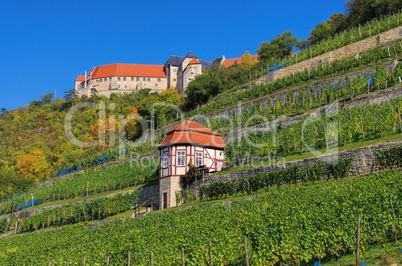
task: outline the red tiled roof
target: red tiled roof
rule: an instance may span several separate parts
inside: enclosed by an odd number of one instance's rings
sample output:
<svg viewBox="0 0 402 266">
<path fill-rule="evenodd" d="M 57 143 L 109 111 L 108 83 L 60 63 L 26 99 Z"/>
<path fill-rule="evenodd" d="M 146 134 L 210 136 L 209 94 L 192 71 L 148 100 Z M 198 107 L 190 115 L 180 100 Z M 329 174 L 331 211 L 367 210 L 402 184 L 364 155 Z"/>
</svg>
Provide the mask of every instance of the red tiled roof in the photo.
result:
<svg viewBox="0 0 402 266">
<path fill-rule="evenodd" d="M 237 58 L 225 59 L 225 60 L 222 65 L 225 67 L 229 67 L 236 64 L 241 64 L 242 60 L 242 57 Z M 252 58 L 254 58 L 254 61 L 257 62 L 258 60 L 258 55 L 252 55 Z"/>
<path fill-rule="evenodd" d="M 76 80 L 77 82 L 81 82 L 85 81 L 85 76 L 81 76 L 81 75 L 77 77 Z"/>
<path fill-rule="evenodd" d="M 165 74 L 163 65 L 150 65 L 130 64 L 126 64 L 116 63 L 118 64 L 113 64 L 100 66 L 93 69 L 92 74 L 92 79 L 108 77 L 114 77 L 118 76 L 125 77 L 145 77 L 162 78 L 166 78 L 166 74 Z"/>
<path fill-rule="evenodd" d="M 200 64 L 202 63 L 196 58 L 192 58 L 192 59 L 189 63 L 189 65 Z"/>
<path fill-rule="evenodd" d="M 198 146 L 213 147 L 222 149 L 226 147 L 219 133 L 217 133 L 195 122 L 186 120 L 182 122 L 172 130 L 168 132 L 165 138 L 159 146 L 160 148 L 177 144 L 190 144 Z"/>
</svg>

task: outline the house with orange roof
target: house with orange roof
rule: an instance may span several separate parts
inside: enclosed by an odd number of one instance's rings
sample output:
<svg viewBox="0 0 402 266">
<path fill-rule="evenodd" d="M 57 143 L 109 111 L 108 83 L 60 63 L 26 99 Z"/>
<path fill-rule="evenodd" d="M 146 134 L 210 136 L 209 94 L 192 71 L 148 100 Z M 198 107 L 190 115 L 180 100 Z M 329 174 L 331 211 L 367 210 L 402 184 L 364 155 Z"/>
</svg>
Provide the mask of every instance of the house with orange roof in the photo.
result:
<svg viewBox="0 0 402 266">
<path fill-rule="evenodd" d="M 225 56 L 223 56 L 221 57 L 214 60 L 213 59 L 213 63 L 218 63 L 222 66 L 227 68 L 228 67 L 235 65 L 241 64 L 242 62 L 242 57 L 241 57 L 226 59 Z M 251 55 L 253 61 L 258 62 L 259 58 L 258 59 L 258 55 Z"/>
<path fill-rule="evenodd" d="M 127 93 L 145 88 L 149 88 L 153 91 L 160 92 L 168 88 L 173 87 L 181 94 L 187 87 L 189 82 L 202 73 L 202 69 L 208 69 L 213 63 L 198 59 L 191 51 L 185 57 L 175 56 L 170 56 L 165 65 L 126 64 L 118 63 L 99 66 L 94 68 L 86 75 L 81 75 L 76 78 L 74 88 L 79 96 L 85 95 L 90 97 L 92 89 L 96 89 L 98 95 L 104 95 L 108 97 L 113 93 Z"/>
<path fill-rule="evenodd" d="M 176 206 L 176 193 L 181 191 L 180 182 L 180 176 L 186 174 L 189 169 L 190 160 L 195 166 L 210 172 L 220 171 L 225 167 L 224 156 L 224 150 L 226 146 L 219 134 L 193 121 L 183 121 L 170 131 L 166 135 L 164 139 L 158 147 L 161 160 L 159 175 L 160 177 L 159 190 L 160 208 L 163 209 Z"/>
<path fill-rule="evenodd" d="M 91 89 L 96 89 L 98 95 L 104 95 L 108 97 L 113 93 L 127 93 L 145 88 L 149 88 L 153 91 L 161 92 L 167 88 L 167 80 L 163 65 L 152 65 L 130 64 L 125 64 L 118 63 L 100 66 L 93 68 L 88 75 L 82 76 L 78 76 L 75 82 L 75 90 L 79 96 L 85 95 L 90 97 Z"/>
</svg>

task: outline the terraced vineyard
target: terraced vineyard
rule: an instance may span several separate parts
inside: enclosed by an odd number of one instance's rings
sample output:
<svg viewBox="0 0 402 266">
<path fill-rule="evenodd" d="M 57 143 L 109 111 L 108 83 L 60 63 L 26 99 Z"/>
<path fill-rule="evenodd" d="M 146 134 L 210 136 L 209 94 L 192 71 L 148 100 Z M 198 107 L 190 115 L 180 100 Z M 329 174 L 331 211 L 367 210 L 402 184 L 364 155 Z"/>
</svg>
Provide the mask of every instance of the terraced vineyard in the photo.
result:
<svg viewBox="0 0 402 266">
<path fill-rule="evenodd" d="M 50 261 L 56 265 L 81 265 L 84 259 L 88 265 L 104 264 L 108 259 L 112 265 L 127 265 L 130 250 L 132 265 L 150 265 L 150 251 L 152 250 L 154 265 L 182 264 L 182 247 L 186 265 L 209 265 L 211 251 L 213 256 L 213 263 L 217 265 L 238 265 L 244 263 L 244 236 L 248 241 L 248 254 L 251 265 L 265 265 L 269 263 L 285 263 L 289 265 L 295 265 L 329 257 L 341 256 L 355 250 L 357 214 L 361 214 L 361 242 L 363 255 L 369 244 L 388 242 L 401 234 L 402 219 L 401 191 L 398 187 L 402 176 L 398 171 L 356 178 L 339 182 L 331 182 L 306 187 L 300 186 L 284 187 L 266 194 L 248 199 L 210 203 L 202 203 L 184 209 L 180 208 L 152 213 L 141 219 L 110 223 L 106 225 L 93 228 L 85 224 L 64 227 L 50 231 L 19 235 L 0 241 L 0 264 L 5 265 L 15 265 L 46 264 Z"/>
<path fill-rule="evenodd" d="M 83 197 L 97 194 L 142 184 L 157 178 L 156 173 L 159 163 L 158 158 L 148 160 L 148 167 L 144 167 L 137 161 L 110 168 L 106 168 L 98 170 L 94 169 L 88 171 L 84 173 L 79 173 L 68 178 L 57 180 L 48 185 L 44 185 L 36 187 L 24 194 L 15 195 L 9 200 L 0 203 L 0 209 L 7 213 L 15 209 L 17 205 L 29 201 L 33 197 L 38 199 L 42 202 L 54 202 L 58 200 L 72 199 L 78 197 Z"/>
<path fill-rule="evenodd" d="M 0 265 L 209 265 L 244 265 L 248 259 L 251 265 L 311 265 L 315 261 L 337 259 L 356 250 L 356 220 L 358 215 L 362 216 L 361 231 L 361 251 L 363 256 L 370 245 L 397 241 L 402 233 L 401 173 L 392 169 L 401 167 L 402 148 L 379 151 L 376 155 L 379 167 L 390 171 L 361 177 L 347 177 L 352 166 L 351 158 L 340 159 L 336 165 L 317 163 L 304 168 L 298 165 L 271 172 L 263 173 L 228 182 L 217 182 L 199 187 L 201 200 L 176 208 L 151 213 L 140 219 L 126 219 L 98 224 L 97 221 L 126 211 L 138 200 L 137 193 L 114 196 L 117 190 L 157 181 L 159 158 L 150 156 L 145 164 L 134 161 L 109 168 L 91 169 L 45 183 L 22 194 L 13 195 L 0 203 L 0 211 L 7 214 L 7 219 L 0 219 L 0 232 L 5 233 L 0 244 Z M 361 97 L 368 97 L 385 89 L 397 90 L 401 88 L 402 64 L 398 62 L 402 57 L 402 46 L 400 40 L 379 46 L 358 56 L 322 64 L 267 84 L 250 87 L 245 86 L 222 93 L 207 104 L 187 113 L 185 117 L 204 115 L 211 119 L 210 128 L 226 134 L 226 129 L 241 129 L 274 121 L 271 129 L 249 134 L 241 134 L 237 140 L 228 141 L 227 159 L 233 165 L 239 160 L 253 156 L 270 159 L 309 152 L 313 149 L 327 149 L 370 140 L 380 140 L 384 137 L 402 133 L 402 98 L 396 98 L 380 104 L 369 104 L 347 108 L 348 104 Z M 382 18 L 335 36 L 278 63 L 288 66 L 399 26 L 402 19 L 400 13 Z M 52 207 L 29 217 L 18 217 L 17 206 L 34 198 Z M 152 154 L 156 149 L 151 140 L 142 139 L 133 150 L 140 154 Z M 80 161 L 74 169 L 96 166 L 98 157 Z M 165 128 L 156 133 L 156 143 L 163 138 Z M 282 126 L 294 116 L 298 116 L 294 123 Z M 319 112 L 320 107 L 330 105 L 327 112 Z M 60 201 L 69 201 L 64 206 L 56 206 Z M 332 110 L 331 104 L 338 101 L 338 106 Z M 77 198 L 91 201 L 77 202 Z"/>
</svg>

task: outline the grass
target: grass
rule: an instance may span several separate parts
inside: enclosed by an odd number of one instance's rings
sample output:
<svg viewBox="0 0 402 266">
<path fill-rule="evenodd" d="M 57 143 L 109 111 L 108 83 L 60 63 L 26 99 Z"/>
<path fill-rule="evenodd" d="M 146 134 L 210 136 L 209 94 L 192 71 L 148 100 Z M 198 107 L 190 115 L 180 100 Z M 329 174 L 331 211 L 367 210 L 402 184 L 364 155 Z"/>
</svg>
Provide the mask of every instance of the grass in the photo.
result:
<svg viewBox="0 0 402 266">
<path fill-rule="evenodd" d="M 364 252 L 363 257 L 360 261 L 365 262 L 367 266 L 376 265 L 384 266 L 401 265 L 402 263 L 402 252 L 398 249 L 402 248 L 402 244 L 387 243 L 387 244 L 371 246 Z M 334 259 L 327 262 L 322 262 L 321 265 L 330 266 L 356 266 L 356 255 L 352 254 L 341 257 L 337 263 Z"/>
</svg>

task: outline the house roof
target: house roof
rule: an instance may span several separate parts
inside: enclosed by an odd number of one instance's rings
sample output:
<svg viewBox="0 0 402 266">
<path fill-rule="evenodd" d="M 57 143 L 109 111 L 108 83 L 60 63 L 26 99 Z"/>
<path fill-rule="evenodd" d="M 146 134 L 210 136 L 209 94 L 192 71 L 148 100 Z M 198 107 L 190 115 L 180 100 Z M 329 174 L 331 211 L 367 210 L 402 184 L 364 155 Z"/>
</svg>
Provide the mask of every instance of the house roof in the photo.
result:
<svg viewBox="0 0 402 266">
<path fill-rule="evenodd" d="M 212 147 L 222 149 L 227 148 L 223 141 L 219 133 L 217 133 L 195 122 L 186 120 L 176 126 L 173 130 L 169 131 L 164 139 L 158 148 L 180 144 L 190 144 L 195 146 Z"/>
<path fill-rule="evenodd" d="M 172 55 L 174 56 L 170 56 L 167 62 L 166 61 L 166 65 L 168 63 L 173 66 L 180 66 L 183 61 L 186 58 L 179 56 L 178 56 Z"/>
<path fill-rule="evenodd" d="M 85 76 L 79 75 L 76 79 L 77 82 L 81 82 L 85 81 Z"/>
<path fill-rule="evenodd" d="M 195 58 L 196 57 L 193 52 L 189 51 L 191 52 L 187 52 L 189 53 L 186 55 L 186 58 Z"/>
<path fill-rule="evenodd" d="M 197 57 L 191 52 L 190 52 L 185 56 L 187 57 L 178 56 L 174 55 L 169 57 L 169 58 L 165 64 L 165 66 L 168 64 L 172 65 L 170 66 L 174 66 L 178 67 L 181 65 L 185 58 L 192 58 Z M 212 63 L 204 60 L 199 60 L 199 61 L 201 64 L 203 69 L 208 69 L 211 67 Z"/>
<path fill-rule="evenodd" d="M 166 74 L 164 71 L 164 65 L 149 65 L 133 64 L 129 64 L 115 63 L 117 64 L 112 64 L 96 67 L 92 70 L 91 74 L 91 78 L 94 79 L 99 78 L 120 76 L 125 77 L 145 77 L 162 78 L 166 78 Z"/>
<path fill-rule="evenodd" d="M 226 59 L 224 60 L 222 65 L 225 67 L 229 67 L 236 64 L 241 64 L 242 62 L 242 57 L 240 57 L 236 58 Z M 258 61 L 258 55 L 252 55 L 253 60 L 256 62 Z"/>
<path fill-rule="evenodd" d="M 200 64 L 202 63 L 198 60 L 198 59 L 194 57 L 195 58 L 191 58 L 193 59 L 189 62 L 189 65 Z"/>
</svg>

